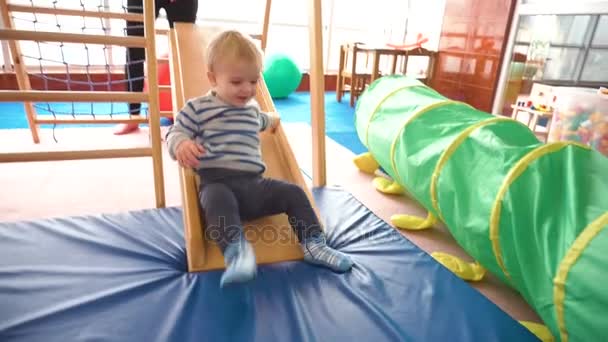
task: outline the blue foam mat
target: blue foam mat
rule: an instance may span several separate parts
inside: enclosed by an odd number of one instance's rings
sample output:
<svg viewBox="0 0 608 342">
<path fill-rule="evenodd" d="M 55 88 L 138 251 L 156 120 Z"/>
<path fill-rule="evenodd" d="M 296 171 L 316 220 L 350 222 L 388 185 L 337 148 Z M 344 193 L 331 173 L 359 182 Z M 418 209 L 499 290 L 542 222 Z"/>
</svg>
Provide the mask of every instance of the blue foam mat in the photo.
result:
<svg viewBox="0 0 608 342">
<path fill-rule="evenodd" d="M 252 283 L 223 290 L 218 287 L 221 271 L 187 273 L 181 212 L 179 208 L 153 209 L 118 214 L 0 223 L 0 341 L 307 341 L 536 341 L 533 335 L 470 286 L 455 276 L 373 214 L 347 192 L 337 188 L 315 189 L 314 194 L 326 226 L 329 244 L 350 255 L 357 264 L 350 273 L 339 274 L 300 262 L 288 262 L 260 267 L 257 279 Z"/>
<path fill-rule="evenodd" d="M 325 92 L 326 133 L 329 137 L 350 150 L 357 155 L 368 151 L 360 141 L 356 132 L 354 124 L 354 108 L 350 107 L 348 93 L 340 103 L 337 102 L 335 92 Z M 97 115 L 107 117 L 109 113 L 121 114 L 128 113 L 128 105 L 124 103 L 71 103 L 36 103 L 37 114 L 44 115 L 52 114 L 47 107 L 58 113 L 93 113 Z M 282 121 L 286 123 L 297 122 L 311 124 L 310 92 L 294 92 L 286 98 L 273 100 L 277 110 L 280 112 Z M 28 129 L 27 119 L 22 102 L 9 102 L 0 104 L 0 110 L 3 114 L 0 124 L 0 129 Z M 62 125 L 41 125 L 40 128 L 49 128 L 62 129 L 78 127 L 110 127 L 114 124 L 101 125 L 97 124 L 66 124 Z M 172 123 L 166 118 L 161 118 L 161 126 L 167 126 Z M 148 105 L 144 103 L 141 109 L 145 111 Z"/>
</svg>

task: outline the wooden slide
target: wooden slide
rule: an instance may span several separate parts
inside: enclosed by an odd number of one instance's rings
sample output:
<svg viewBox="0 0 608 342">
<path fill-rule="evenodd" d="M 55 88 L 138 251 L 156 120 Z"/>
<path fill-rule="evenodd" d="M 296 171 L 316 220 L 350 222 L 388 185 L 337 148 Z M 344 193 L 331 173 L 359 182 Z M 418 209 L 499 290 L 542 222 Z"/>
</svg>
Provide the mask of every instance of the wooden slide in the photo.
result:
<svg viewBox="0 0 608 342">
<path fill-rule="evenodd" d="M 171 33 L 171 49 L 173 97 L 175 111 L 182 107 L 188 99 L 205 94 L 210 87 L 206 74 L 206 47 L 217 30 L 188 23 L 176 23 Z M 180 167 L 180 182 L 182 195 L 183 215 L 189 272 L 191 272 L 225 268 L 223 256 L 215 243 L 204 238 L 204 224 L 198 199 L 198 176 L 193 170 Z M 244 223 L 247 238 L 252 242 L 256 253 L 257 262 L 261 264 L 292 260 L 298 260 L 303 257 L 298 241 L 289 224 L 286 215 L 282 214 Z M 266 176 L 289 181 L 302 187 L 313 202 L 312 195 L 305 182 L 283 129 L 280 125 L 275 133 L 262 132 L 260 137 L 263 159 L 267 166 Z M 263 79 L 261 76 L 257 89 L 257 99 L 263 111 L 275 113 L 275 108 Z"/>
</svg>

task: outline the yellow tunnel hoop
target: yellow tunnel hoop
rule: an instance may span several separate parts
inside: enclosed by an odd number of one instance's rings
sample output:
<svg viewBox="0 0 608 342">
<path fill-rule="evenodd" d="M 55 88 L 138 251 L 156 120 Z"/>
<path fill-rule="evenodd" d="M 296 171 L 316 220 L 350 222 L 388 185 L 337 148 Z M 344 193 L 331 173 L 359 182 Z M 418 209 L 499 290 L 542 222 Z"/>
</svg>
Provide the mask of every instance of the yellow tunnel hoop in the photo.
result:
<svg viewBox="0 0 608 342">
<path fill-rule="evenodd" d="M 556 276 L 554 280 L 554 303 L 556 311 L 557 321 L 561 339 L 562 342 L 567 342 L 569 338 L 565 321 L 564 304 L 566 296 L 565 287 L 566 282 L 569 272 L 583 252 L 591 242 L 604 228 L 608 227 L 608 211 L 587 225 L 584 229 L 578 236 L 565 255 L 559 265 Z"/>
<path fill-rule="evenodd" d="M 571 142 L 561 141 L 542 145 L 529 152 L 516 163 L 507 174 L 497 194 L 491 210 L 490 219 L 489 239 L 491 240 L 492 248 L 495 257 L 498 264 L 506 278 L 511 282 L 511 277 L 504 264 L 500 244 L 499 233 L 501 206 L 503 198 L 510 186 L 527 168 L 530 164 L 544 155 L 558 151 L 569 146 L 575 146 L 589 150 L 589 147 L 576 142 Z"/>
<path fill-rule="evenodd" d="M 418 88 L 416 87 L 424 88 L 428 88 L 423 85 L 412 84 L 414 85 L 409 85 L 403 86 L 393 90 L 387 94 L 380 100 L 370 115 L 368 119 L 367 125 L 365 127 L 365 140 L 364 144 L 368 149 L 369 151 L 369 143 L 368 139 L 369 135 L 368 133 L 369 131 L 369 127 L 371 124 L 372 120 L 384 102 L 387 100 L 396 93 L 402 90 L 410 88 Z"/>
<path fill-rule="evenodd" d="M 437 195 L 437 183 L 442 169 L 449 159 L 466 139 L 468 137 L 476 130 L 484 126 L 499 122 L 506 122 L 510 121 L 519 123 L 518 121 L 508 118 L 495 117 L 475 123 L 460 133 L 448 146 L 443 152 L 438 160 L 431 177 L 430 192 L 432 203 L 432 205 L 440 219 L 445 222 L 445 221 L 439 207 Z M 522 126 L 527 127 L 523 123 Z"/>
</svg>

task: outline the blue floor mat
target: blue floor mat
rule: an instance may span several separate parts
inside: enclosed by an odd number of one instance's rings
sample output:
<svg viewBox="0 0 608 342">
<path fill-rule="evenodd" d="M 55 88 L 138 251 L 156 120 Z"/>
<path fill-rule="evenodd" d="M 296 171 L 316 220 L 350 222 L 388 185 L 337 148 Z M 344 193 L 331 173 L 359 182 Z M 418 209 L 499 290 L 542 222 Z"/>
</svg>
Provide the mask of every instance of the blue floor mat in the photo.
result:
<svg viewBox="0 0 608 342">
<path fill-rule="evenodd" d="M 354 125 L 354 108 L 350 107 L 348 94 L 339 104 L 336 100 L 335 92 L 327 92 L 325 97 L 326 131 L 327 136 L 344 146 L 355 154 L 359 154 L 367 151 L 358 138 Z M 128 107 L 126 103 L 49 103 L 36 104 L 38 113 L 42 115 L 52 114 L 46 107 L 50 106 L 51 110 L 57 113 L 94 113 L 98 115 L 108 115 L 109 113 L 124 114 L 128 112 Z M 291 93 L 288 98 L 274 100 L 276 108 L 281 114 L 283 121 L 287 123 L 311 123 L 310 101 L 310 93 L 306 92 Z M 2 113 L 2 120 L 0 120 L 0 129 L 28 128 L 27 120 L 24 109 L 23 103 L 0 103 L 0 113 Z M 87 124 L 73 125 L 61 125 L 53 127 L 59 129 L 74 127 L 101 127 L 113 125 L 95 125 Z M 172 124 L 164 117 L 161 125 L 166 126 Z M 52 125 L 42 125 L 41 128 L 53 128 Z"/>
<path fill-rule="evenodd" d="M 335 92 L 325 92 L 326 135 L 348 149 L 355 154 L 359 154 L 368 151 L 359 139 L 354 124 L 355 115 L 354 108 L 349 106 L 349 97 L 348 93 L 341 102 L 337 102 Z M 287 99 L 278 99 L 274 100 L 275 106 L 281 115 L 281 119 L 286 122 L 302 122 L 310 124 L 311 120 L 310 97 L 310 93 L 306 92 L 292 93 Z"/>
<path fill-rule="evenodd" d="M 260 267 L 256 281 L 224 290 L 219 289 L 220 271 L 188 274 L 181 214 L 180 208 L 153 209 L 114 214 L 0 223 L 0 341 L 181 341 L 468 341 L 538 341 L 532 334 L 465 282 L 458 278 L 372 213 L 348 193 L 338 188 L 324 188 L 313 192 L 326 226 L 329 244 L 352 257 L 356 265 L 351 272 L 339 274 L 301 262 L 287 262 Z"/>
</svg>

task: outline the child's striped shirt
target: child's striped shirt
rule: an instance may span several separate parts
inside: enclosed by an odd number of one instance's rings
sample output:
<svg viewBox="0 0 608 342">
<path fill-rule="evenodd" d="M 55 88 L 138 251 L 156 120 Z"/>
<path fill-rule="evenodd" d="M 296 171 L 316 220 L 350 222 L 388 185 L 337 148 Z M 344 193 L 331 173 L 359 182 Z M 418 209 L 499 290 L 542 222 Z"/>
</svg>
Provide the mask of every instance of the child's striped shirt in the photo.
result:
<svg viewBox="0 0 608 342">
<path fill-rule="evenodd" d="M 265 172 L 265 167 L 261 157 L 260 140 L 258 132 L 264 130 L 272 125 L 272 117 L 260 111 L 256 105 L 250 105 L 243 107 L 237 107 L 229 105 L 219 99 L 214 93 L 210 92 L 206 95 L 189 100 L 181 111 L 176 115 L 174 124 L 169 130 L 166 137 L 169 151 L 171 158 L 176 159 L 175 153 L 178 145 L 185 140 L 193 139 L 204 147 L 205 153 L 199 158 L 200 162 L 197 169 L 210 168 L 224 168 L 259 173 Z"/>
</svg>

